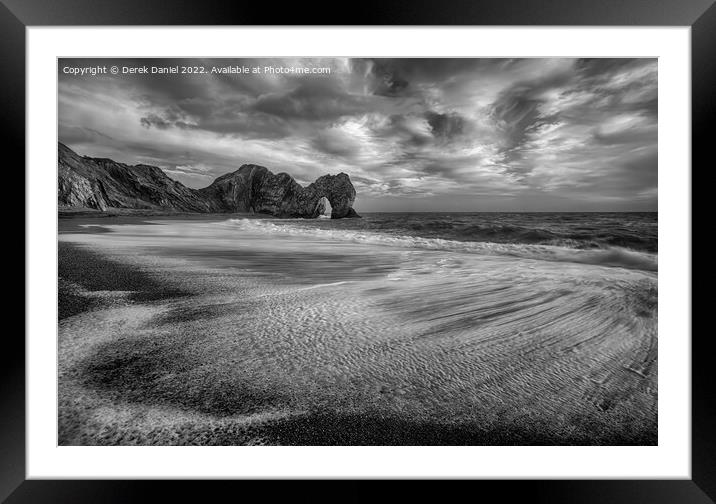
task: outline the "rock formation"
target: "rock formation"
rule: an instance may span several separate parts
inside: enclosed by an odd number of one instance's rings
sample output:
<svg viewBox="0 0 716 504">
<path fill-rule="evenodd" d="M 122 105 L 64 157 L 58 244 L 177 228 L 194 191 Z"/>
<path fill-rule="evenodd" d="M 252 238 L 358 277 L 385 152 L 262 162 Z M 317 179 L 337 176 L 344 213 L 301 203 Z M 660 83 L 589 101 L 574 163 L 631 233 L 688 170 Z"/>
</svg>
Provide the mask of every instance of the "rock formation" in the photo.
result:
<svg viewBox="0 0 716 504">
<path fill-rule="evenodd" d="M 83 157 L 78 155 L 60 142 L 58 149 L 58 205 L 66 207 L 84 207 L 105 211 L 110 208 L 122 208 L 160 210 L 164 209 L 187 212 L 209 212 L 209 205 L 199 197 L 195 191 L 170 178 L 158 167 L 143 165 L 130 166 L 107 159 Z"/>
<path fill-rule="evenodd" d="M 105 211 L 111 208 L 145 209 L 162 211 L 234 213 L 262 213 L 282 217 L 316 218 L 324 211 L 321 197 L 326 197 L 332 208 L 331 218 L 359 217 L 352 207 L 356 193 L 348 175 L 344 173 L 323 176 L 304 188 L 286 173 L 274 174 L 265 167 L 250 164 L 244 165 L 234 172 L 219 177 L 210 186 L 200 189 L 191 189 L 170 178 L 158 167 L 145 165 L 127 165 L 107 159 L 93 158 L 80 156 L 64 145 L 59 143 L 58 188 L 58 204 L 62 207 L 83 207 Z"/>
</svg>

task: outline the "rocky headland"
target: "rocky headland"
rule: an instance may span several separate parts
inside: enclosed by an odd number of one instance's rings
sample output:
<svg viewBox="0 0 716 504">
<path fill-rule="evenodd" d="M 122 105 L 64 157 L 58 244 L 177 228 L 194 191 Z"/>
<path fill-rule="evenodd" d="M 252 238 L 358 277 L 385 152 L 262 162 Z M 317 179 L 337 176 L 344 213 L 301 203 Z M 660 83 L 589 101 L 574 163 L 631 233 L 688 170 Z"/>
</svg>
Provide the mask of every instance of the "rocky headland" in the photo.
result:
<svg viewBox="0 0 716 504">
<path fill-rule="evenodd" d="M 110 159 L 81 156 L 60 142 L 58 148 L 58 206 L 62 209 L 91 209 L 103 212 L 119 209 L 144 210 L 165 212 L 214 213 L 259 213 L 280 217 L 315 218 L 325 212 L 324 197 L 331 205 L 331 219 L 359 217 L 353 208 L 356 192 L 347 174 L 324 175 L 304 188 L 287 173 L 275 174 L 263 166 L 244 164 L 236 171 L 218 177 L 206 188 L 192 189 L 168 177 L 159 167 L 141 164 L 131 165 L 116 162 Z"/>
</svg>

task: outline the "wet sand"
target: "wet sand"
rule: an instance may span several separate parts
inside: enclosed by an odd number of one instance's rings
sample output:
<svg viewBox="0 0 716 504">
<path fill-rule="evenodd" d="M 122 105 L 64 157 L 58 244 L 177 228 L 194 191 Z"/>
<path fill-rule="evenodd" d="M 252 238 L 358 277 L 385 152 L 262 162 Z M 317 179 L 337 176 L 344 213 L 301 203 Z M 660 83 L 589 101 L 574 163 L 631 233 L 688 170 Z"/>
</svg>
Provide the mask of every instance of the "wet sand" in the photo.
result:
<svg viewBox="0 0 716 504">
<path fill-rule="evenodd" d="M 462 254 L 324 241 L 293 236 L 267 236 L 239 232 L 212 218 L 189 220 L 123 218 L 61 220 L 59 242 L 59 441 L 61 445 L 142 444 L 169 445 L 239 445 L 243 444 L 298 445 L 644 445 L 657 443 L 656 277 L 654 272 L 498 257 L 475 257 Z"/>
</svg>

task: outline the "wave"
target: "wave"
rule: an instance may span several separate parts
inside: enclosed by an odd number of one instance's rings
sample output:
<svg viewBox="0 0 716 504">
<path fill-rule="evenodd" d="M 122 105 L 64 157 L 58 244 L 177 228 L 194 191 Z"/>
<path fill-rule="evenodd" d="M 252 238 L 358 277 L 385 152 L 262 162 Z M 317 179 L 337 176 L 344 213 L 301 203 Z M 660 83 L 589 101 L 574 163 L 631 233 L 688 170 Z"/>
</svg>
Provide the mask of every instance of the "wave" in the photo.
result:
<svg viewBox="0 0 716 504">
<path fill-rule="evenodd" d="M 401 215 L 399 221 L 394 216 L 384 215 L 370 216 L 370 222 L 366 223 L 367 229 L 381 231 L 402 229 L 409 234 L 430 238 L 441 238 L 459 241 L 486 241 L 500 243 L 519 243 L 553 245 L 564 243 L 570 248 L 592 249 L 612 246 L 656 253 L 658 248 L 655 222 L 645 221 L 633 216 L 606 219 L 593 216 L 582 216 L 579 221 L 569 220 L 569 216 L 517 215 L 419 216 Z"/>
<path fill-rule="evenodd" d="M 438 250 L 489 255 L 518 257 L 527 259 L 587 264 L 653 271 L 658 271 L 658 255 L 652 253 L 636 251 L 619 247 L 610 247 L 595 249 L 571 248 L 562 239 L 555 245 L 462 241 L 367 231 L 338 229 L 330 229 L 277 224 L 268 220 L 246 219 L 228 219 L 231 225 L 247 232 L 275 235 L 313 237 L 326 240 L 341 241 L 349 241 L 355 243 L 430 250 Z"/>
</svg>

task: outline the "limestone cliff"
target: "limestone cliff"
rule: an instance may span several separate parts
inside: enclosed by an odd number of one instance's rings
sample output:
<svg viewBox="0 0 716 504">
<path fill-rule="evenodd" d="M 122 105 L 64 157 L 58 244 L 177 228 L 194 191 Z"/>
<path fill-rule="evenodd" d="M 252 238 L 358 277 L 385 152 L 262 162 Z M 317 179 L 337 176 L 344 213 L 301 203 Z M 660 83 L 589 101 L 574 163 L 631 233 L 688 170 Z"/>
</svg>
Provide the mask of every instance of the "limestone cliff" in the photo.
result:
<svg viewBox="0 0 716 504">
<path fill-rule="evenodd" d="M 324 211 L 320 201 L 324 196 L 332 206 L 332 218 L 354 217 L 358 216 L 352 208 L 356 193 L 347 174 L 343 173 L 336 175 L 324 175 L 308 186 L 304 188 L 289 175 L 285 173 L 274 174 L 264 167 L 255 165 L 243 165 L 237 171 L 219 177 L 209 186 L 198 191 L 206 201 L 211 202 L 211 212 L 252 212 L 269 214 L 282 217 L 292 217 L 315 218 Z"/>
<path fill-rule="evenodd" d="M 209 212 L 209 205 L 199 197 L 195 191 L 170 178 L 158 167 L 146 165 L 136 165 L 132 166 L 116 162 L 109 159 L 81 157 L 60 142 L 58 150 L 58 203 L 60 207 L 86 207 L 104 211 L 110 208 L 120 208 L 179 211 L 186 212 Z"/>
<path fill-rule="evenodd" d="M 58 189 L 58 203 L 60 207 L 83 207 L 105 211 L 112 208 L 147 209 L 153 210 L 187 212 L 212 212 L 223 213 L 252 212 L 284 217 L 315 218 L 323 212 L 322 197 L 326 198 L 332 206 L 331 218 L 359 217 L 352 207 L 356 193 L 348 175 L 344 173 L 323 176 L 304 188 L 286 173 L 274 174 L 265 167 L 250 164 L 244 165 L 234 172 L 221 176 L 205 189 L 191 189 L 170 178 L 158 167 L 143 165 L 130 166 L 107 159 L 93 158 L 80 156 L 64 145 L 59 143 Z"/>
</svg>

